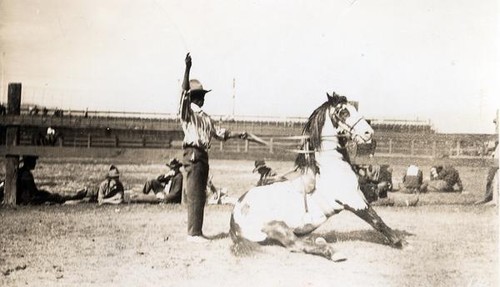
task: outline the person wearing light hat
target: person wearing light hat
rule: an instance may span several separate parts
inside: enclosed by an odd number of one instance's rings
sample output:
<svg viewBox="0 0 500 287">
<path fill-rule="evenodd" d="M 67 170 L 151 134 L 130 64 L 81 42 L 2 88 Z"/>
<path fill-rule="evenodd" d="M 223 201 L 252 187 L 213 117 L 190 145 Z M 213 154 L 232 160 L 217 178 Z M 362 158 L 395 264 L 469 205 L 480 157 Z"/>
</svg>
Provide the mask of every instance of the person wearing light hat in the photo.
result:
<svg viewBox="0 0 500 287">
<path fill-rule="evenodd" d="M 143 188 L 143 193 L 148 195 L 151 189 L 154 193 L 158 202 L 165 203 L 181 203 L 182 197 L 183 176 L 180 170 L 182 164 L 177 158 L 173 158 L 165 165 L 170 169 L 167 173 L 159 176 L 155 179 L 148 180 L 145 184 Z"/>
<path fill-rule="evenodd" d="M 111 165 L 108 171 L 106 178 L 99 186 L 98 192 L 97 199 L 99 205 L 108 204 L 115 204 L 113 205 L 119 204 L 123 202 L 124 194 L 124 188 L 122 183 L 119 179 L 120 175 L 119 171 L 115 165 Z"/>
<path fill-rule="evenodd" d="M 252 172 L 254 173 L 257 172 L 261 175 L 256 185 L 257 186 L 269 185 L 277 181 L 283 181 L 276 178 L 277 174 L 277 173 L 267 166 L 264 160 L 256 160 L 254 164 L 255 167 Z"/>
<path fill-rule="evenodd" d="M 24 165 L 18 170 L 17 185 L 17 191 L 16 198 L 17 204 L 32 204 L 36 205 L 46 203 L 59 203 L 61 204 L 69 200 L 78 200 L 84 198 L 87 193 L 86 189 L 83 189 L 77 192 L 76 195 L 66 196 L 55 193 L 51 193 L 45 190 L 37 189 L 32 171 L 36 167 L 38 156 L 30 155 L 24 155 L 21 160 Z"/>
<path fill-rule="evenodd" d="M 200 81 L 194 79 L 190 79 L 190 71 L 192 64 L 191 54 L 187 53 L 185 60 L 185 70 L 182 87 L 182 91 L 180 105 L 180 116 L 182 128 L 184 133 L 183 146 L 183 164 L 186 171 L 186 198 L 188 214 L 187 231 L 188 235 L 186 239 L 190 242 L 206 242 L 207 240 L 203 235 L 202 229 L 203 225 L 204 209 L 206 198 L 206 192 L 209 170 L 208 152 L 212 138 L 223 141 L 232 138 L 247 139 L 247 133 L 233 133 L 224 129 L 216 127 L 209 115 L 202 110 L 205 99 L 205 95 L 211 90 L 205 90 Z"/>
</svg>

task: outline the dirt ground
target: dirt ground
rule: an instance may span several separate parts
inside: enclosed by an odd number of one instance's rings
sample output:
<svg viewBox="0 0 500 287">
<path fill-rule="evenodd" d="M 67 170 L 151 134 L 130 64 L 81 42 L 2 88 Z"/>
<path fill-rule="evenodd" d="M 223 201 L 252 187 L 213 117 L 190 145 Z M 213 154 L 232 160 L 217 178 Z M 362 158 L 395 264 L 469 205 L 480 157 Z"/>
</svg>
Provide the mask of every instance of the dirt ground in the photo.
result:
<svg viewBox="0 0 500 287">
<path fill-rule="evenodd" d="M 495 286 L 499 285 L 498 212 L 497 207 L 475 206 L 471 204 L 483 196 L 486 174 L 486 168 L 458 167 L 466 190 L 462 194 L 422 194 L 416 206 L 375 206 L 376 210 L 389 226 L 406 236 L 409 245 L 402 250 L 394 249 L 384 244 L 383 237 L 350 212 L 337 214 L 314 232 L 314 236 L 322 236 L 348 258 L 346 262 L 334 263 L 322 258 L 288 251 L 278 246 L 265 246 L 249 257 L 236 257 L 230 253 L 231 239 L 227 236 L 231 205 L 206 206 L 204 232 L 214 240 L 205 244 L 192 244 L 185 241 L 186 211 L 184 206 L 138 204 L 125 204 L 118 206 L 97 206 L 93 204 L 67 205 L 25 206 L 14 208 L 0 207 L 0 285 L 5 286 L 256 286 Z M 83 186 L 97 184 L 103 177 L 109 164 L 92 161 L 82 163 L 41 160 L 35 174 L 40 186 L 56 192 L 69 192 Z M 237 197 L 257 181 L 257 175 L 252 173 L 253 161 L 242 161 L 211 160 L 211 166 L 214 183 L 229 190 L 230 195 Z M 124 164 L 118 165 L 126 188 L 138 191 L 145 179 L 156 176 L 163 171 L 163 164 Z M 280 172 L 286 172 L 293 164 L 289 162 L 268 162 Z M 397 202 L 404 202 L 406 195 L 392 193 L 388 195 Z M 393 166 L 396 182 L 404 170 L 404 166 Z M 428 166 L 423 169 L 428 174 Z"/>
</svg>

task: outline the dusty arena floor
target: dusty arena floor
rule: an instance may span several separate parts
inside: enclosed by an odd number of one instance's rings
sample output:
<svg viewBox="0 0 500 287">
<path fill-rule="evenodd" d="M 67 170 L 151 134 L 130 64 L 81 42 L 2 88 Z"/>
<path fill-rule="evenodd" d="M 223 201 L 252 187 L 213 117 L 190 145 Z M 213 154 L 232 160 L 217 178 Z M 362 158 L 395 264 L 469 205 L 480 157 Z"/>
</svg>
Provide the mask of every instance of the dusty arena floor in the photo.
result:
<svg viewBox="0 0 500 287">
<path fill-rule="evenodd" d="M 394 206 L 374 206 L 388 225 L 405 235 L 409 245 L 402 250 L 394 249 L 384 244 L 383 238 L 367 224 L 349 212 L 344 212 L 333 217 L 313 234 L 322 236 L 348 258 L 346 262 L 334 263 L 320 257 L 290 252 L 278 246 L 265 246 L 250 257 L 234 257 L 230 251 L 231 239 L 227 236 L 231 205 L 207 206 L 204 232 L 214 240 L 205 244 L 190 244 L 185 241 L 186 213 L 184 206 L 137 204 L 125 204 L 118 206 L 97 206 L 93 204 L 37 206 L 10 208 L 0 207 L 0 285 L 5 286 L 295 286 L 498 286 L 498 213 L 496 207 L 474 206 L 470 204 L 482 197 L 487 169 L 459 167 L 466 190 L 464 194 L 423 194 L 415 207 L 398 204 Z M 42 160 L 35 173 L 40 185 L 52 191 L 67 191 L 99 182 L 107 167 L 104 163 L 89 162 L 81 164 Z M 258 179 L 251 173 L 253 161 L 222 161 L 212 160 L 211 165 L 214 181 L 218 186 L 227 187 L 231 196 L 239 196 Z M 158 175 L 163 169 L 162 165 L 124 165 L 119 165 L 126 188 L 137 190 L 146 178 Z M 292 164 L 287 162 L 270 162 L 279 172 L 285 172 Z M 392 192 L 389 196 L 397 202 L 404 202 L 404 195 Z M 394 174 L 396 181 L 404 167 L 395 167 Z"/>
</svg>

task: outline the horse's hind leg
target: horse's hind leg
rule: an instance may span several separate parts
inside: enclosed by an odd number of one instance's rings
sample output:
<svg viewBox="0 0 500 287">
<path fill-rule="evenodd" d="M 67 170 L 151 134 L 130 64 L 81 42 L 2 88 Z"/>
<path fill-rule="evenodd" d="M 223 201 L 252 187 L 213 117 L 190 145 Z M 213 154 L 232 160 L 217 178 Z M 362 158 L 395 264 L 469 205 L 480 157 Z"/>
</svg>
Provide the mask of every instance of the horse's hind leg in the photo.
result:
<svg viewBox="0 0 500 287">
<path fill-rule="evenodd" d="M 288 227 L 284 222 L 280 221 L 273 221 L 264 226 L 263 231 L 269 239 L 276 241 L 280 243 L 292 252 L 303 252 L 309 254 L 318 255 L 326 258 L 333 261 L 342 261 L 346 259 L 341 256 L 334 255 L 334 252 L 332 248 L 329 244 L 323 243 L 310 242 L 307 240 L 294 234 L 291 228 Z"/>
<path fill-rule="evenodd" d="M 402 248 L 405 241 L 397 235 L 395 231 L 385 224 L 383 220 L 382 220 L 371 206 L 368 206 L 368 208 L 361 210 L 356 210 L 347 206 L 345 206 L 346 209 L 352 212 L 372 226 L 375 229 L 383 234 L 389 241 L 392 246 L 398 248 Z"/>
</svg>

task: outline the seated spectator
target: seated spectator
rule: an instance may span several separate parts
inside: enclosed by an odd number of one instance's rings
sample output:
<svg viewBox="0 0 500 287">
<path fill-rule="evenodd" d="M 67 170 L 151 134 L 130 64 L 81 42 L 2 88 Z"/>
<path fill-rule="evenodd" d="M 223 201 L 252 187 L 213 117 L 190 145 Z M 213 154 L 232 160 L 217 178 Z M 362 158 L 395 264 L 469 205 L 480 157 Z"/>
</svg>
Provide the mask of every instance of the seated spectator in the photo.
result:
<svg viewBox="0 0 500 287">
<path fill-rule="evenodd" d="M 158 202 L 165 203 L 181 203 L 182 199 L 182 195 L 183 177 L 180 171 L 182 164 L 178 159 L 174 158 L 165 165 L 170 169 L 167 173 L 159 176 L 155 179 L 148 180 L 145 184 L 143 188 L 143 193 L 148 195 L 151 189 L 154 193 Z"/>
<path fill-rule="evenodd" d="M 221 205 L 228 204 L 233 205 L 237 202 L 238 198 L 230 196 L 228 191 L 227 188 L 223 187 L 216 187 L 213 182 L 212 177 L 210 175 L 207 184 L 207 192 L 206 190 L 207 196 L 206 194 L 207 202 L 205 202 L 209 205 L 218 205 L 223 204 Z"/>
<path fill-rule="evenodd" d="M 378 200 L 380 198 L 387 198 L 387 192 L 392 190 L 392 169 L 387 165 L 354 165 L 354 168 L 358 175 L 358 179 L 361 191 L 364 193 L 366 199 L 370 202 Z"/>
<path fill-rule="evenodd" d="M 439 192 L 459 192 L 463 191 L 463 186 L 460 178 L 459 173 L 454 167 L 450 166 L 435 166 L 431 168 L 431 172 L 430 181 L 426 182 L 425 185 L 426 190 L 430 191 Z"/>
<path fill-rule="evenodd" d="M 57 141 L 56 136 L 56 131 L 54 128 L 50 127 L 48 127 L 46 132 L 44 144 L 42 145 L 55 145 L 56 141 Z"/>
<path fill-rule="evenodd" d="M 115 205 L 123 202 L 124 194 L 124 188 L 122 183 L 119 178 L 120 174 L 117 168 L 113 165 L 111 165 L 105 180 L 99 185 L 97 196 L 97 201 L 99 205 L 107 204 L 111 204 Z"/>
<path fill-rule="evenodd" d="M 23 166 L 18 170 L 17 185 L 17 191 L 16 198 L 17 204 L 34 204 L 34 205 L 46 203 L 63 203 L 69 200 L 75 200 L 82 199 L 87 195 L 87 190 L 83 189 L 79 191 L 74 195 L 68 196 L 60 195 L 56 193 L 51 193 L 47 191 L 38 189 L 35 182 L 32 172 L 36 167 L 38 156 L 28 155 L 22 157 Z"/>
<path fill-rule="evenodd" d="M 423 174 L 421 170 L 418 166 L 414 165 L 410 165 L 407 169 L 403 178 L 402 182 L 401 191 L 407 193 L 415 193 L 426 192 L 425 187 L 423 184 Z"/>
<path fill-rule="evenodd" d="M 260 175 L 260 177 L 256 185 L 256 186 L 260 186 L 267 185 L 277 182 L 280 182 L 286 180 L 286 178 L 277 175 L 277 173 L 267 166 L 264 160 L 256 160 L 254 164 L 255 168 L 253 169 L 253 173 L 258 172 Z"/>
</svg>

